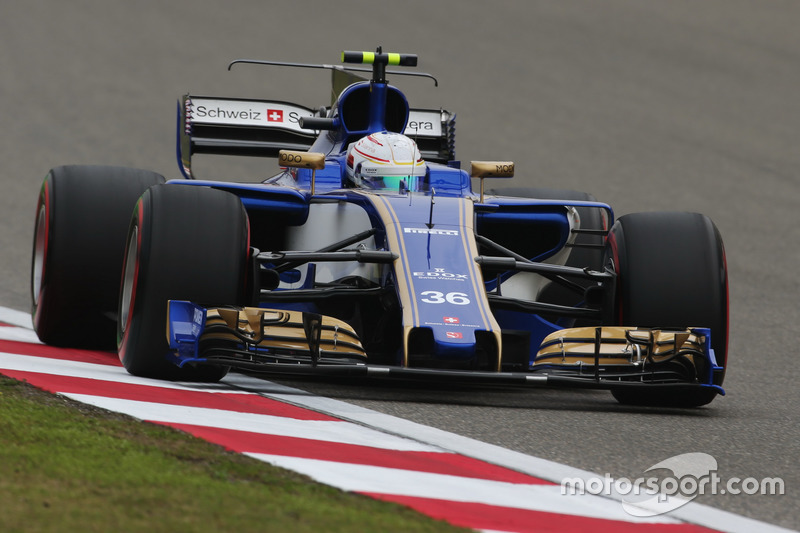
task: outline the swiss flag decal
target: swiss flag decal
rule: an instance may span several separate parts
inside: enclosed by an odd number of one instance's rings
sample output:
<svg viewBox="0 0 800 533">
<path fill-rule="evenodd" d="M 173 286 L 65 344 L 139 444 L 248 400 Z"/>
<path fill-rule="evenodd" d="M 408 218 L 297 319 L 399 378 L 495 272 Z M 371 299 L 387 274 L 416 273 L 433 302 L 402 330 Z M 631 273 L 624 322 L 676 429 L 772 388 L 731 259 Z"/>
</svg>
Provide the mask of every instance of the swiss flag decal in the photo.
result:
<svg viewBox="0 0 800 533">
<path fill-rule="evenodd" d="M 283 122 L 283 110 L 275 109 L 267 109 L 267 122 Z"/>
</svg>

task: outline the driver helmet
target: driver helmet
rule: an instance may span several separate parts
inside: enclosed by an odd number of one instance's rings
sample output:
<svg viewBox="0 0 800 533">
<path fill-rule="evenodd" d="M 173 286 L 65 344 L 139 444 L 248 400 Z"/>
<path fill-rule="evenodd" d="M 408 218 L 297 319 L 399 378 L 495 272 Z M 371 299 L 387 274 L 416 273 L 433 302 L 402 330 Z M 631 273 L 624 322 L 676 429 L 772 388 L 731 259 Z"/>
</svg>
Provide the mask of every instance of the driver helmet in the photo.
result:
<svg viewBox="0 0 800 533">
<path fill-rule="evenodd" d="M 405 189 L 410 189 L 410 177 L 420 177 L 426 175 L 427 166 L 423 160 L 415 142 L 411 139 L 399 133 L 381 132 L 372 134 L 349 145 L 347 153 L 347 176 L 351 186 L 374 190 L 399 191 L 402 183 Z"/>
</svg>

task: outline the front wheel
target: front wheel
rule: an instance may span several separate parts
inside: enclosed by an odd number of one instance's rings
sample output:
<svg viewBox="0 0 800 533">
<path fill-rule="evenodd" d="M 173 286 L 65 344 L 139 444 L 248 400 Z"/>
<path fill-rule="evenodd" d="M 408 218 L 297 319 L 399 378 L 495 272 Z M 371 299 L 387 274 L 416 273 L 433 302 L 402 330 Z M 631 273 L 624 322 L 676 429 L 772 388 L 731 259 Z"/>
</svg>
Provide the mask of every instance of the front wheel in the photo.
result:
<svg viewBox="0 0 800 533">
<path fill-rule="evenodd" d="M 249 243 L 249 232 L 247 215 L 239 198 L 228 192 L 205 187 L 167 184 L 150 188 L 139 200 L 130 223 L 123 270 L 118 326 L 118 351 L 122 363 L 131 374 L 161 379 L 200 381 L 219 381 L 227 372 L 227 367 L 204 365 L 179 368 L 167 360 L 168 346 L 166 338 L 167 300 L 188 300 L 196 303 L 214 305 L 244 305 L 245 281 Z"/>
<path fill-rule="evenodd" d="M 653 212 L 624 215 L 617 220 L 609 233 L 607 254 L 610 266 L 617 274 L 617 290 L 613 322 L 625 326 L 682 328 L 695 327 L 710 327 L 712 345 L 718 365 L 723 368 L 712 376 L 714 384 L 721 385 L 724 379 L 728 347 L 728 281 L 724 247 L 719 231 L 709 217 L 700 214 L 680 212 Z M 614 391 L 615 399 L 626 404 L 691 407 L 707 404 L 718 395 L 715 390 L 699 389 L 676 398 L 653 390 L 640 389 Z"/>
</svg>

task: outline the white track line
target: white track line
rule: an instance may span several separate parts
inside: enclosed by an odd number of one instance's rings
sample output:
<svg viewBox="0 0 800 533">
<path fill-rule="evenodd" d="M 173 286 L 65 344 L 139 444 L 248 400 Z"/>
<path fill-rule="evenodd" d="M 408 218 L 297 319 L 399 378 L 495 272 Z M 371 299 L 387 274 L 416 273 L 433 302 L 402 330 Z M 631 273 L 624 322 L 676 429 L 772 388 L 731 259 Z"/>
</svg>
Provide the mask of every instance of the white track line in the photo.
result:
<svg viewBox="0 0 800 533">
<path fill-rule="evenodd" d="M 0 322 L 3 322 L 31 330 L 32 330 L 33 326 L 31 315 L 31 313 L 19 311 L 5 307 L 0 306 Z"/>
<path fill-rule="evenodd" d="M 11 370 L 23 371 L 46 374 L 56 374 L 61 376 L 94 379 L 122 383 L 183 390 L 189 389 L 198 391 L 215 392 L 230 394 L 247 394 L 247 392 L 239 390 L 231 390 L 227 385 L 220 383 L 213 384 L 173 382 L 137 377 L 129 374 L 120 366 L 106 365 L 91 363 L 22 355 L 9 353 L 2 353 L 0 360 L 0 368 Z"/>
<path fill-rule="evenodd" d="M 0 339 L 13 341 L 24 342 L 34 344 L 41 344 L 35 332 L 29 329 L 15 326 L 11 327 L 7 326 L 0 326 Z M 6 321 L 4 322 L 8 323 L 10 322 Z"/>
<path fill-rule="evenodd" d="M 280 436 L 294 437 L 334 443 L 359 445 L 398 451 L 412 451 L 439 452 L 441 449 L 409 439 L 389 434 L 344 421 L 299 420 L 280 416 L 238 412 L 208 408 L 182 406 L 120 399 L 89 395 L 68 393 L 63 395 L 74 400 L 112 411 L 123 413 L 141 420 L 166 423 L 205 426 L 237 431 L 245 431 Z"/>
</svg>

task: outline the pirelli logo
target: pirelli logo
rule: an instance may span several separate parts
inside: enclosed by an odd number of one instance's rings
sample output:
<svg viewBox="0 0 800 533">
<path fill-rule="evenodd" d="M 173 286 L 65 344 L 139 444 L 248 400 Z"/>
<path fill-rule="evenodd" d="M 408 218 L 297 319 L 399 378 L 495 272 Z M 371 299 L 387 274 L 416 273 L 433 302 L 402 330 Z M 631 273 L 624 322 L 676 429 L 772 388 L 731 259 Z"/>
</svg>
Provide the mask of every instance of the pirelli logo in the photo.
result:
<svg viewBox="0 0 800 533">
<path fill-rule="evenodd" d="M 442 229 L 428 228 L 416 228 L 404 227 L 404 233 L 409 234 L 416 234 L 439 235 L 458 236 L 460 231 L 456 230 Z"/>
</svg>

